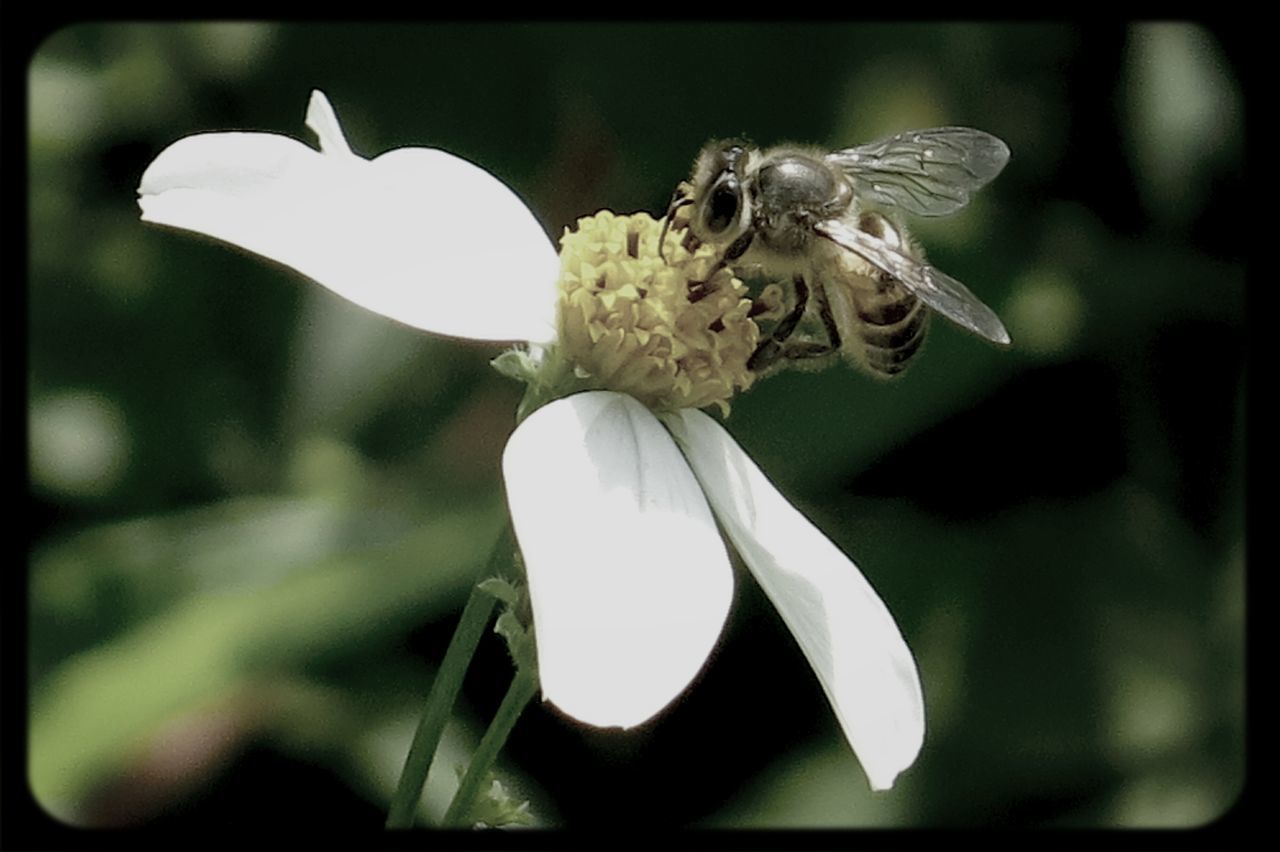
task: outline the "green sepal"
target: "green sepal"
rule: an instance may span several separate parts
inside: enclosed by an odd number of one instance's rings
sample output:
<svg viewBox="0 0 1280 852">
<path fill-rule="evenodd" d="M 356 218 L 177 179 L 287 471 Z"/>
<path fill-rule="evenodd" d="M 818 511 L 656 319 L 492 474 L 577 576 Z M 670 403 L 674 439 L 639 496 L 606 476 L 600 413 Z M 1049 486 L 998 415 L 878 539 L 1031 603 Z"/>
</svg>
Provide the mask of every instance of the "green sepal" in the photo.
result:
<svg viewBox="0 0 1280 852">
<path fill-rule="evenodd" d="M 533 356 L 527 349 L 519 348 L 514 348 L 505 351 L 490 361 L 490 365 L 498 372 L 504 376 L 529 384 L 533 383 L 541 368 L 541 361 Z"/>
<path fill-rule="evenodd" d="M 515 606 L 520 598 L 520 593 L 513 584 L 501 577 L 492 577 L 478 583 L 478 588 L 509 607 Z"/>
<path fill-rule="evenodd" d="M 517 668 L 533 670 L 536 665 L 535 653 L 531 630 L 526 628 L 513 609 L 508 608 L 495 619 L 494 632 L 503 637 L 507 644 L 509 652 Z"/>
<path fill-rule="evenodd" d="M 486 775 L 484 792 L 480 793 L 470 810 L 470 818 L 474 828 L 499 828 L 517 825 L 532 825 L 534 821 L 528 800 L 518 799 L 490 772 Z M 460 781 L 464 774 L 464 767 L 460 765 L 455 768 Z"/>
</svg>

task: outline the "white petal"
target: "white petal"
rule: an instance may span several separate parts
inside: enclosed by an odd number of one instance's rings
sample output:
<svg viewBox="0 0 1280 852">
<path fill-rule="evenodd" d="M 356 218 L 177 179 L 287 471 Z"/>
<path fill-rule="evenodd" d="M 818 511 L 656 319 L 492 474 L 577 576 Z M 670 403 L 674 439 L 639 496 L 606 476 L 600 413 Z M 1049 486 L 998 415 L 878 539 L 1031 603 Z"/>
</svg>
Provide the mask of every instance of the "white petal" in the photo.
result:
<svg viewBox="0 0 1280 852">
<path fill-rule="evenodd" d="M 526 567 L 533 612 L 540 678 L 544 696 L 575 719 L 599 726 L 635 726 L 655 715 L 686 688 L 705 662 L 722 629 L 731 602 L 733 581 L 728 557 L 701 489 L 676 445 L 654 415 L 632 398 L 610 392 L 589 392 L 554 401 L 529 416 L 511 436 L 503 460 L 509 508 Z"/>
<path fill-rule="evenodd" d="M 779 493 L 724 429 L 707 415 L 694 411 L 681 411 L 666 418 L 729 537 L 794 634 L 824 688 L 845 733 L 864 768 L 873 789 L 889 789 L 897 775 L 915 760 L 924 738 L 924 709 L 920 683 L 913 657 L 887 608 L 852 562 Z"/>
<path fill-rule="evenodd" d="M 318 90 L 313 90 L 309 102 L 306 117 L 306 125 L 316 133 L 322 154 L 356 156 L 345 138 L 336 114 L 326 96 Z"/>
<path fill-rule="evenodd" d="M 318 134 L 323 152 L 281 135 L 262 133 L 206 133 L 184 138 L 164 150 L 144 173 L 139 191 L 144 220 L 206 234 L 290 266 L 359 305 L 409 325 L 439 334 L 476 339 L 549 341 L 554 338 L 555 286 L 560 266 L 554 248 L 532 213 L 511 190 L 483 169 L 440 150 L 402 147 L 369 161 L 352 154 L 330 105 L 320 92 L 313 92 L 306 121 Z"/>
</svg>

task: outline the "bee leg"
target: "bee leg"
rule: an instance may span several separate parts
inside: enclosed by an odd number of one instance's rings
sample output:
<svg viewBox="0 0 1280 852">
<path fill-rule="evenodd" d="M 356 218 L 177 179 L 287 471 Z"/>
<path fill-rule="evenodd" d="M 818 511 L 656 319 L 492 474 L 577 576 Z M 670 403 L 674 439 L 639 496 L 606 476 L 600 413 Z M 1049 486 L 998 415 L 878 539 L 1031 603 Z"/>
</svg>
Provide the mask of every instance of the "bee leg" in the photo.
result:
<svg viewBox="0 0 1280 852">
<path fill-rule="evenodd" d="M 806 310 L 811 291 L 801 275 L 793 278 L 793 286 L 796 296 L 796 307 L 777 324 L 769 337 L 759 345 L 747 362 L 748 369 L 758 373 L 765 370 L 781 360 L 802 361 L 827 357 L 841 349 L 841 336 L 833 315 L 825 290 L 820 284 L 812 287 L 812 297 L 828 339 L 826 343 L 791 339 Z"/>
<path fill-rule="evenodd" d="M 706 286 L 712 278 L 733 261 L 745 254 L 754 239 L 754 233 L 750 229 L 728 247 L 708 273 L 705 279 L 698 281 L 692 281 L 688 283 L 689 300 L 692 304 L 704 298 L 712 291 Z"/>
<path fill-rule="evenodd" d="M 795 295 L 795 304 L 791 311 L 777 323 L 768 338 L 760 343 L 747 361 L 747 368 L 753 372 L 761 372 L 776 363 L 779 359 L 787 357 L 785 345 L 802 319 L 808 303 L 809 289 L 802 275 L 796 275 L 793 280 L 793 288 Z"/>
<path fill-rule="evenodd" d="M 827 351 L 832 352 L 840 350 L 842 346 L 842 338 L 832 311 L 831 306 L 824 287 L 818 285 L 815 289 L 815 300 L 820 318 L 828 337 L 829 347 Z"/>
<path fill-rule="evenodd" d="M 676 211 L 683 207 L 693 203 L 692 199 L 685 190 L 683 184 L 676 188 L 669 203 L 660 234 L 658 249 L 660 258 L 666 263 L 664 248 L 665 239 Z"/>
<path fill-rule="evenodd" d="M 797 362 L 825 358 L 840 351 L 842 339 L 837 325 L 824 287 L 817 283 L 812 289 L 813 300 L 828 339 L 826 343 L 792 340 L 786 341 L 782 354 L 787 360 Z"/>
<path fill-rule="evenodd" d="M 755 235 L 753 231 L 749 230 L 732 243 L 722 256 L 717 266 L 717 271 L 725 266 L 730 262 L 736 260 L 746 253 L 753 241 Z"/>
</svg>

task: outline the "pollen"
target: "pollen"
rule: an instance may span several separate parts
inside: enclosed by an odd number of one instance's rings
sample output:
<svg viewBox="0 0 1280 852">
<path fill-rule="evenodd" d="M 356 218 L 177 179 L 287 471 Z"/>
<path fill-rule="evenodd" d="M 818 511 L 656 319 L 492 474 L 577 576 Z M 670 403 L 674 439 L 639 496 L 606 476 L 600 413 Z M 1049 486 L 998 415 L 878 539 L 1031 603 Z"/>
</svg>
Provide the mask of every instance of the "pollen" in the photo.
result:
<svg viewBox="0 0 1280 852">
<path fill-rule="evenodd" d="M 709 246 L 686 248 L 683 229 L 670 229 L 659 253 L 662 222 L 644 213 L 623 216 L 604 211 L 581 220 L 561 238 L 561 271 L 558 306 L 562 354 L 572 362 L 576 374 L 591 386 L 627 393 L 657 411 L 715 405 L 727 416 L 729 398 L 750 386 L 755 376 L 745 366 L 759 339 L 759 330 L 750 314 L 752 304 L 744 284 L 717 263 L 717 251 Z"/>
</svg>

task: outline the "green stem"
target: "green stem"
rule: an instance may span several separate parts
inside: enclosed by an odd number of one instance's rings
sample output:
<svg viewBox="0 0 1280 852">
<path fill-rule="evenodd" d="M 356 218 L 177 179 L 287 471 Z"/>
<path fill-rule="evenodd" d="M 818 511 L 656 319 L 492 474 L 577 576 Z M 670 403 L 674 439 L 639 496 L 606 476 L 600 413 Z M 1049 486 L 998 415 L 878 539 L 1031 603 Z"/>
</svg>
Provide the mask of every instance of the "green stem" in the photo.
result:
<svg viewBox="0 0 1280 852">
<path fill-rule="evenodd" d="M 483 784 L 522 711 L 537 692 L 538 682 L 536 670 L 529 665 L 518 669 L 506 694 L 490 726 L 479 743 L 456 793 L 443 818 L 442 825 L 446 827 L 461 827 L 466 825 L 467 817 Z"/>
<path fill-rule="evenodd" d="M 496 598 L 476 587 L 472 591 L 431 688 L 416 732 L 392 800 L 386 823 L 388 829 L 411 828 L 414 816 L 430 766 L 468 666 L 496 603 Z M 500 538 L 498 548 L 508 537 L 504 535 Z"/>
</svg>

